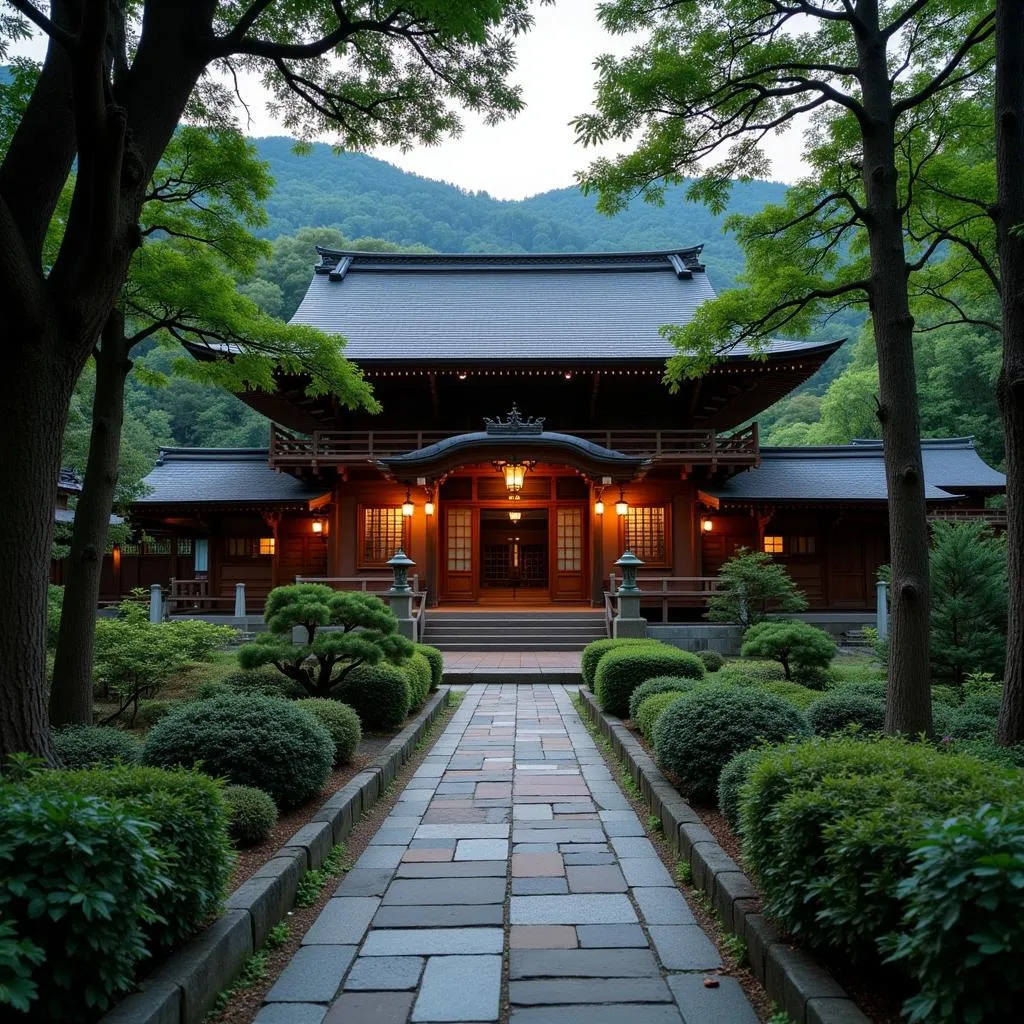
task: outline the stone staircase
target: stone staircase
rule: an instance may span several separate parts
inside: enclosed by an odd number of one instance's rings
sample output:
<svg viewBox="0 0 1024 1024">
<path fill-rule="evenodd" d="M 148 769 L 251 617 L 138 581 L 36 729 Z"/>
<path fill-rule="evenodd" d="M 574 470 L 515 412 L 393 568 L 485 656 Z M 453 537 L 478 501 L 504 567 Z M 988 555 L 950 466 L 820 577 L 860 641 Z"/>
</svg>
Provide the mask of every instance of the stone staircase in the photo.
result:
<svg viewBox="0 0 1024 1024">
<path fill-rule="evenodd" d="M 435 611 L 427 613 L 422 642 L 448 652 L 508 652 L 519 651 L 540 652 L 579 651 L 592 641 L 606 636 L 604 613 L 600 610 L 549 611 L 545 610 L 521 611 L 507 610 L 473 612 Z"/>
</svg>

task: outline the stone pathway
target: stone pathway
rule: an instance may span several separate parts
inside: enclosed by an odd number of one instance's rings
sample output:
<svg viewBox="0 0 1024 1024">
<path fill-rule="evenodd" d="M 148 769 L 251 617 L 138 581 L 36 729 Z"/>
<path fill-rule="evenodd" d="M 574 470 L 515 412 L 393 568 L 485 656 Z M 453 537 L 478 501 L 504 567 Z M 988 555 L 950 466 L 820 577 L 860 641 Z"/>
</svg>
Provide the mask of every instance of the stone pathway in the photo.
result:
<svg viewBox="0 0 1024 1024">
<path fill-rule="evenodd" d="M 474 686 L 370 843 L 307 934 L 298 952 L 269 992 L 255 1024 L 404 1024 L 410 1022 L 492 1022 L 507 1019 L 515 1024 L 756 1024 L 757 1019 L 736 980 L 722 976 L 718 987 L 706 988 L 703 979 L 721 965 L 718 953 L 692 915 L 572 705 L 569 689 L 557 685 Z"/>
</svg>

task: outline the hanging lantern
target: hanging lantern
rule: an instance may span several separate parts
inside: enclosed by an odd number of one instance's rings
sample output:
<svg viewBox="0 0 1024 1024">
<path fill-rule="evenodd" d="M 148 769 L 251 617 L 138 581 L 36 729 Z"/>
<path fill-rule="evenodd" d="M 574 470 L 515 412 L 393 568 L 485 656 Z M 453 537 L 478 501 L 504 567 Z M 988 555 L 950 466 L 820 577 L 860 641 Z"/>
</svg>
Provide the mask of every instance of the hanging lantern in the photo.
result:
<svg viewBox="0 0 1024 1024">
<path fill-rule="evenodd" d="M 518 496 L 523 488 L 525 475 L 536 464 L 529 461 L 514 461 L 510 462 L 498 461 L 493 463 L 494 467 L 502 476 L 510 497 Z"/>
<path fill-rule="evenodd" d="M 709 517 L 704 517 L 702 521 L 702 532 L 709 533 L 713 531 L 713 520 Z"/>
<path fill-rule="evenodd" d="M 405 499 L 401 507 L 403 517 L 411 517 L 414 511 L 414 507 L 409 490 L 407 488 Z"/>
<path fill-rule="evenodd" d="M 628 503 L 625 498 L 623 488 L 620 487 L 620 494 L 618 499 L 615 504 L 616 514 L 621 517 L 626 515 L 628 511 Z"/>
<path fill-rule="evenodd" d="M 603 500 L 599 498 L 595 503 L 594 510 L 596 515 L 603 515 L 605 510 Z"/>
<path fill-rule="evenodd" d="M 519 522 L 522 517 L 522 511 L 509 511 L 508 515 L 511 522 Z"/>
<path fill-rule="evenodd" d="M 433 516 L 435 511 L 435 506 L 433 500 L 426 500 L 424 507 L 424 511 L 426 516 Z"/>
</svg>

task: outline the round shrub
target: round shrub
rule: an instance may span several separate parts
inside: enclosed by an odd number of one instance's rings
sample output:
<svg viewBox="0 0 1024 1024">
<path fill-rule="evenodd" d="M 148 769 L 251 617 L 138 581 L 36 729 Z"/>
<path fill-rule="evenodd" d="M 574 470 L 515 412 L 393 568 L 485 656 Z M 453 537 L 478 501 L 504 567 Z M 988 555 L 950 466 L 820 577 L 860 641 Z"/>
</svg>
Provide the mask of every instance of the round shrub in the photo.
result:
<svg viewBox="0 0 1024 1024">
<path fill-rule="evenodd" d="M 783 680 L 763 683 L 758 687 L 761 691 L 781 697 L 800 710 L 805 711 L 813 703 L 821 697 L 821 692 L 797 683 Z"/>
<path fill-rule="evenodd" d="M 703 686 L 685 694 L 662 714 L 654 730 L 655 757 L 660 767 L 678 776 L 682 788 L 694 801 L 711 804 L 716 799 L 718 780 L 722 769 L 732 756 L 761 742 L 778 743 L 794 736 L 806 736 L 810 731 L 804 716 L 788 702 L 779 697 L 752 689 Z"/>
<path fill-rule="evenodd" d="M 195 700 L 201 701 L 219 697 L 228 696 L 235 692 L 233 688 L 225 681 L 217 680 L 209 680 L 201 683 L 196 687 L 193 696 Z"/>
<path fill-rule="evenodd" d="M 818 698 L 807 709 L 807 717 L 814 731 L 820 735 L 826 735 L 843 730 L 852 725 L 858 725 L 866 732 L 880 732 L 884 726 L 885 712 L 884 702 L 852 692 L 832 691 Z"/>
<path fill-rule="evenodd" d="M 808 688 L 820 691 L 827 689 L 834 684 L 836 678 L 832 669 L 828 668 L 798 666 L 792 674 L 795 681 Z"/>
<path fill-rule="evenodd" d="M 629 712 L 629 698 L 633 690 L 648 679 L 668 675 L 700 680 L 704 675 L 703 665 L 695 655 L 664 644 L 658 644 L 641 647 L 627 647 L 608 651 L 599 661 L 594 683 L 595 693 L 603 711 L 624 718 Z"/>
<path fill-rule="evenodd" d="M 828 949 L 830 954 L 872 964 L 878 961 L 877 939 L 898 927 L 902 904 L 892 896 L 897 885 L 912 873 L 911 855 L 934 822 L 990 804 L 997 806 L 1020 804 L 1024 798 L 1024 779 L 969 756 L 944 753 L 926 744 L 890 737 L 860 738 L 841 734 L 769 750 L 752 768 L 740 798 L 744 861 L 758 878 L 767 913 L 811 947 Z"/>
<path fill-rule="evenodd" d="M 176 705 L 173 701 L 147 700 L 140 702 L 135 719 L 135 724 L 146 729 L 171 712 Z"/>
<path fill-rule="evenodd" d="M 444 661 L 443 653 L 438 648 L 422 644 L 417 644 L 415 649 L 426 658 L 431 668 L 431 684 L 430 688 L 431 692 L 436 691 L 439 687 L 443 679 Z"/>
<path fill-rule="evenodd" d="M 998 719 L 1000 713 L 1002 700 L 1000 694 L 990 693 L 979 693 L 966 696 L 959 709 L 962 714 L 979 715 L 988 717 L 994 721 Z"/>
<path fill-rule="evenodd" d="M 622 647 L 627 647 L 639 645 L 656 645 L 661 646 L 660 641 L 648 638 L 605 638 L 591 642 L 586 645 L 581 655 L 581 673 L 585 686 L 593 691 L 595 677 L 598 665 L 602 657 L 610 651 Z"/>
<path fill-rule="evenodd" d="M 785 679 L 785 673 L 780 663 L 748 660 L 730 662 L 716 673 L 715 682 L 724 685 L 749 686 L 756 686 L 769 681 L 780 681 Z"/>
<path fill-rule="evenodd" d="M 309 695 L 300 683 L 285 676 L 275 669 L 264 668 L 262 669 L 242 669 L 225 676 L 221 681 L 232 692 L 247 695 L 275 696 L 289 698 L 301 698 Z"/>
<path fill-rule="evenodd" d="M 883 680 L 859 680 L 861 681 L 841 682 L 834 688 L 834 692 L 853 693 L 863 696 L 884 701 L 887 697 L 887 682 Z"/>
<path fill-rule="evenodd" d="M 411 710 L 419 709 L 425 704 L 430 692 L 432 679 L 432 672 L 430 664 L 426 657 L 416 650 L 402 666 L 406 673 L 410 690 L 410 706 Z"/>
<path fill-rule="evenodd" d="M 707 650 L 696 652 L 707 673 L 717 673 L 725 664 L 725 658 L 718 652 L 711 649 Z"/>
<path fill-rule="evenodd" d="M 985 714 L 970 711 L 963 707 L 952 710 L 943 734 L 948 735 L 956 739 L 980 739 L 993 738 L 996 730 L 996 719 Z"/>
<path fill-rule="evenodd" d="M 635 722 L 642 735 L 650 742 L 652 738 L 654 728 L 659 718 L 666 708 L 679 699 L 683 691 L 671 690 L 651 694 L 644 698 L 637 708 Z"/>
<path fill-rule="evenodd" d="M 682 692 L 692 689 L 698 681 L 670 675 L 668 676 L 657 676 L 642 683 L 631 693 L 629 700 L 629 715 L 630 719 L 636 720 L 636 712 L 643 700 L 652 695 L 667 692 Z"/>
<path fill-rule="evenodd" d="M 184 705 L 157 723 L 149 733 L 143 749 L 143 763 L 163 767 L 201 763 L 203 771 L 241 785 L 253 785 L 268 792 L 282 809 L 302 804 L 319 793 L 331 770 L 335 746 L 327 729 L 308 712 L 281 698 L 236 695 L 217 697 Z"/>
<path fill-rule="evenodd" d="M 54 752 L 64 767 L 71 769 L 85 768 L 98 765 L 111 766 L 119 762 L 134 763 L 139 759 L 139 743 L 133 735 L 109 726 L 78 725 L 65 727 L 54 731 L 52 738 Z"/>
<path fill-rule="evenodd" d="M 277 808 L 271 796 L 258 788 L 247 786 L 232 785 L 224 787 L 223 794 L 229 817 L 229 834 L 236 845 L 241 848 L 246 848 L 260 843 L 270 837 L 278 820 Z"/>
<path fill-rule="evenodd" d="M 352 707 L 339 701 L 327 698 L 305 698 L 295 702 L 296 706 L 312 713 L 329 732 L 334 744 L 334 764 L 338 765 L 350 762 L 361 740 L 361 728 L 358 715 Z"/>
<path fill-rule="evenodd" d="M 365 732 L 381 732 L 399 729 L 409 712 L 411 697 L 407 674 L 400 668 L 384 662 L 372 666 L 362 665 L 348 672 L 341 687 L 336 691 L 337 697 L 356 711 Z"/>
<path fill-rule="evenodd" d="M 782 666 L 787 679 L 810 670 L 824 670 L 829 666 L 837 651 L 835 642 L 826 631 L 802 621 L 766 620 L 753 625 L 745 632 L 741 652 L 744 657 L 759 657 L 777 660 Z"/>
<path fill-rule="evenodd" d="M 767 747 L 754 747 L 735 754 L 724 766 L 719 777 L 717 795 L 719 808 L 731 829 L 738 834 L 741 830 L 740 811 L 740 791 L 752 768 L 760 759 Z"/>
</svg>

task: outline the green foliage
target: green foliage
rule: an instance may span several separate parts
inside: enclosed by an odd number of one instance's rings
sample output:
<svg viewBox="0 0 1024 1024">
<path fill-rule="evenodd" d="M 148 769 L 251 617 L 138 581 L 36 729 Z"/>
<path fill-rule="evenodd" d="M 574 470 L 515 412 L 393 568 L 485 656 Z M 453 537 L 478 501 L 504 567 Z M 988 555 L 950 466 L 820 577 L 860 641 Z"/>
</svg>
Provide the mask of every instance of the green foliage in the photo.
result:
<svg viewBox="0 0 1024 1024">
<path fill-rule="evenodd" d="M 955 707 L 959 706 L 962 696 L 961 688 L 949 685 L 936 685 L 931 688 L 933 704 L 938 703 L 948 707 Z"/>
<path fill-rule="evenodd" d="M 164 717 L 172 711 L 176 705 L 172 701 L 152 700 L 140 702 L 135 721 L 136 725 L 143 728 L 149 728 L 157 721 Z"/>
<path fill-rule="evenodd" d="M 827 669 L 836 653 L 836 644 L 828 632 L 807 623 L 767 620 L 752 626 L 746 631 L 741 652 L 743 657 L 764 657 L 778 661 L 782 666 L 787 680 L 792 679 L 794 670 L 799 674 L 809 671 Z"/>
<path fill-rule="evenodd" d="M 949 753 L 967 754 L 982 760 L 991 762 L 1010 769 L 1024 769 L 1024 744 L 1006 746 L 998 745 L 992 736 L 975 739 L 956 739 L 943 734 L 939 744 L 939 749 Z M 937 728 L 936 733 L 941 734 Z"/>
<path fill-rule="evenodd" d="M 413 644 L 398 633 L 397 622 L 387 606 L 375 595 L 357 591 L 335 591 L 321 584 L 295 584 L 276 588 L 268 596 L 264 616 L 268 631 L 240 649 L 238 657 L 243 668 L 252 669 L 271 664 L 304 688 L 310 696 L 329 697 L 345 680 L 348 674 L 359 666 L 373 666 L 383 661 L 399 664 L 413 653 Z M 306 630 L 306 643 L 292 644 L 292 630 L 297 627 Z"/>
<path fill-rule="evenodd" d="M 330 733 L 334 744 L 334 765 L 349 764 L 361 741 L 361 729 L 359 717 L 353 708 L 339 701 L 326 698 L 306 698 L 296 701 L 296 706 L 304 709 L 313 714 Z"/>
<path fill-rule="evenodd" d="M 883 701 L 886 699 L 888 685 L 885 679 L 880 680 L 842 681 L 835 686 L 835 692 L 850 693 Z"/>
<path fill-rule="evenodd" d="M 308 712 L 283 699 L 259 696 L 223 696 L 183 705 L 156 724 L 146 738 L 142 756 L 143 763 L 161 767 L 200 764 L 204 773 L 224 777 L 233 783 L 258 787 L 271 795 L 282 810 L 307 802 L 319 793 L 332 768 L 335 747 L 329 731 Z"/>
<path fill-rule="evenodd" d="M 717 651 L 709 649 L 702 651 L 695 652 L 704 665 L 706 672 L 711 673 L 718 672 L 725 664 L 725 658 Z"/>
<path fill-rule="evenodd" d="M 65 790 L 59 773 L 49 773 L 33 786 L 0 784 L 0 920 L 4 927 L 0 948 L 14 955 L 13 963 L 0 959 L 0 1003 L 20 1010 L 28 1000 L 30 1020 L 55 1024 L 93 1020 L 133 985 L 137 965 L 148 955 L 143 932 L 155 922 L 156 911 L 170 887 L 152 838 L 155 827 L 124 804 Z"/>
<path fill-rule="evenodd" d="M 228 785 L 223 788 L 223 796 L 228 815 L 228 829 L 230 837 L 238 847 L 245 848 L 259 844 L 271 836 L 279 818 L 277 808 L 272 797 L 267 793 L 255 787 L 239 785 Z"/>
<path fill-rule="evenodd" d="M 200 701 L 225 696 L 229 696 L 237 692 L 234 688 L 229 685 L 226 680 L 208 680 L 201 683 L 196 687 L 193 695 L 195 699 Z"/>
<path fill-rule="evenodd" d="M 721 685 L 752 686 L 758 686 L 769 681 L 782 681 L 786 678 L 783 668 L 778 662 L 770 662 L 748 661 L 732 661 L 715 674 L 715 682 Z"/>
<path fill-rule="evenodd" d="M 883 949 L 889 952 L 889 959 L 909 971 L 921 989 L 903 1005 L 909 1021 L 942 1024 L 984 1024 L 988 1021 L 1011 1020 L 1017 1013 L 1024 984 L 1019 965 L 1024 954 L 1024 921 L 1020 913 L 1020 895 L 1024 888 L 1024 821 L 1021 810 L 983 806 L 973 813 L 952 818 L 932 827 L 911 855 L 912 872 L 895 891 L 904 908 L 899 932 L 883 939 Z"/>
<path fill-rule="evenodd" d="M 443 651 L 431 646 L 417 643 L 415 650 L 428 660 L 431 672 L 431 680 L 430 691 L 434 692 L 439 688 L 443 679 L 444 663 Z"/>
<path fill-rule="evenodd" d="M 410 689 L 411 710 L 417 710 L 425 704 L 430 692 L 433 675 L 431 664 L 423 654 L 416 650 L 402 667 L 406 672 Z"/>
<path fill-rule="evenodd" d="M 53 749 L 61 764 L 66 768 L 75 769 L 97 766 L 112 766 L 119 762 L 134 763 L 139 759 L 139 742 L 133 734 L 108 726 L 84 725 L 73 725 L 54 730 L 52 737 Z"/>
<path fill-rule="evenodd" d="M 778 919 L 787 930 L 811 948 L 825 948 L 856 963 L 876 962 L 876 939 L 898 928 L 901 907 L 892 894 L 912 870 L 910 858 L 933 822 L 958 813 L 970 813 L 983 803 L 1012 804 L 1024 798 L 1024 785 L 1019 774 L 1000 771 L 992 765 L 966 756 L 947 754 L 923 744 L 888 737 L 865 740 L 841 734 L 772 750 L 757 762 L 740 794 L 744 861 L 758 878 L 767 913 Z"/>
<path fill-rule="evenodd" d="M 203 662 L 208 660 L 212 654 L 230 644 L 237 635 L 237 630 L 228 626 L 220 626 L 197 619 L 181 619 L 162 623 L 156 627 L 170 638 L 170 643 L 177 646 L 183 658 L 189 661 Z"/>
<path fill-rule="evenodd" d="M 757 689 L 762 691 L 785 699 L 800 711 L 805 712 L 809 706 L 821 697 L 821 693 L 798 683 L 783 680 L 779 681 L 771 681 L 758 684 Z"/>
<path fill-rule="evenodd" d="M 931 617 L 931 658 L 933 679 L 960 686 L 971 671 L 986 671 L 1001 674 L 1005 655 L 1008 589 L 1005 540 L 994 536 L 983 523 L 938 521 L 932 524 L 933 543 L 930 563 L 932 592 Z"/>
<path fill-rule="evenodd" d="M 666 675 L 649 678 L 630 693 L 628 706 L 630 719 L 636 720 L 636 713 L 641 702 L 649 696 L 665 692 L 682 692 L 692 689 L 698 682 L 693 679 L 688 679 L 681 676 Z"/>
<path fill-rule="evenodd" d="M 197 772 L 182 769 L 171 771 L 139 766 L 122 766 L 114 768 L 55 773 L 37 777 L 30 785 L 50 793 L 54 787 L 122 804 L 140 819 L 156 825 L 150 841 L 160 857 L 161 868 L 170 883 L 157 908 L 160 916 L 144 926 L 149 949 L 168 951 L 196 932 L 220 908 L 233 864 L 227 829 L 228 819 L 220 784 Z"/>
<path fill-rule="evenodd" d="M 742 834 L 742 825 L 740 811 L 740 792 L 753 766 L 759 761 L 765 750 L 770 748 L 762 747 L 755 747 L 741 751 L 730 758 L 723 768 L 719 776 L 717 792 L 718 806 L 730 828 L 737 834 Z"/>
<path fill-rule="evenodd" d="M 399 729 L 409 712 L 411 697 L 407 673 L 397 666 L 381 663 L 360 666 L 349 672 L 337 694 L 338 698 L 355 709 L 365 732 L 385 732 Z"/>
<path fill-rule="evenodd" d="M 885 716 L 885 701 L 849 691 L 837 690 L 822 695 L 807 708 L 807 717 L 814 731 L 821 736 L 845 730 L 851 725 L 855 725 L 868 732 L 879 732 L 883 729 Z"/>
<path fill-rule="evenodd" d="M 662 691 L 648 695 L 638 705 L 634 719 L 638 729 L 648 742 L 652 742 L 654 729 L 662 713 L 682 695 L 683 691 L 679 690 L 671 690 L 669 691 Z"/>
<path fill-rule="evenodd" d="M 600 658 L 594 680 L 595 693 L 602 709 L 610 714 L 625 717 L 629 712 L 629 698 L 634 689 L 646 680 L 665 675 L 701 680 L 705 674 L 703 664 L 694 654 L 661 644 L 641 647 L 628 646 L 610 650 Z"/>
<path fill-rule="evenodd" d="M 295 698 L 306 696 L 306 689 L 295 681 L 283 676 L 271 665 L 261 668 L 249 670 L 244 669 L 230 673 L 217 681 L 231 692 L 246 695 L 258 694 L 265 696 L 273 696 Z"/>
<path fill-rule="evenodd" d="M 955 739 L 981 739 L 994 737 L 997 721 L 995 717 L 979 711 L 966 710 L 961 708 L 951 710 L 944 724 L 943 735 L 948 735 Z"/>
<path fill-rule="evenodd" d="M 721 566 L 719 588 L 708 602 L 707 618 L 714 622 L 737 623 L 745 629 L 764 620 L 770 612 L 796 612 L 806 610 L 807 600 L 793 582 L 786 569 L 765 553 L 741 548 Z"/>
<path fill-rule="evenodd" d="M 296 897 L 296 906 L 303 908 L 313 906 L 317 901 L 325 885 L 345 868 L 344 859 L 345 849 L 344 844 L 335 845 L 325 858 L 320 868 L 311 869 L 300 879 Z"/>
<path fill-rule="evenodd" d="M 51 584 L 48 587 L 47 618 L 47 649 L 52 650 L 56 648 L 59 633 L 64 591 L 64 587 Z"/>
<path fill-rule="evenodd" d="M 712 685 L 696 688 L 666 710 L 659 720 L 654 732 L 655 759 L 660 767 L 677 775 L 682 789 L 693 801 L 712 804 L 716 798 L 719 776 L 726 763 L 736 754 L 762 742 L 777 743 L 792 737 L 806 736 L 810 731 L 804 716 L 785 699 L 756 690 Z"/>
<path fill-rule="evenodd" d="M 615 648 L 639 645 L 660 645 L 660 641 L 644 638 L 623 639 L 611 638 L 604 638 L 592 642 L 586 645 L 581 655 L 581 673 L 584 684 L 588 689 L 594 690 L 594 681 L 599 661 L 607 653 Z"/>
</svg>

